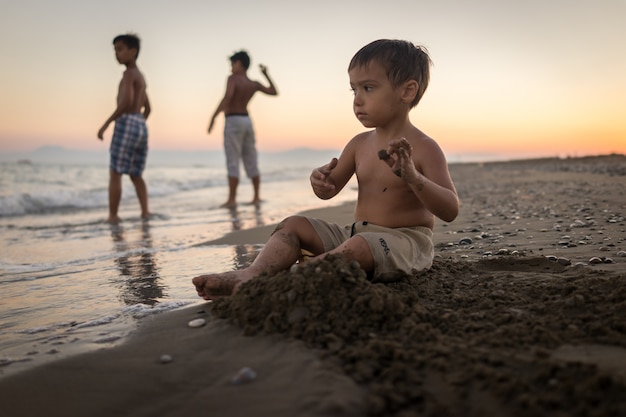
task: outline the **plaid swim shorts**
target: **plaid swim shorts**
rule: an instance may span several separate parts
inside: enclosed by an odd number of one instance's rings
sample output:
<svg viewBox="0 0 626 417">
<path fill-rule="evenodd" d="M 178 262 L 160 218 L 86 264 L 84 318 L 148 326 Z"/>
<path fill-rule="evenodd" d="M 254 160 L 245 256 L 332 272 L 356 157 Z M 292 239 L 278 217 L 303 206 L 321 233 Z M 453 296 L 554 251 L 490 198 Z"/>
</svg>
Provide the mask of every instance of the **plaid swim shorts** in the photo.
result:
<svg viewBox="0 0 626 417">
<path fill-rule="evenodd" d="M 144 116 L 140 113 L 133 114 L 125 114 L 119 117 L 115 122 L 115 126 L 113 136 L 110 147 L 110 169 L 121 174 L 127 174 L 133 176 L 140 176 L 145 168 L 148 146 L 148 132 Z"/>
</svg>

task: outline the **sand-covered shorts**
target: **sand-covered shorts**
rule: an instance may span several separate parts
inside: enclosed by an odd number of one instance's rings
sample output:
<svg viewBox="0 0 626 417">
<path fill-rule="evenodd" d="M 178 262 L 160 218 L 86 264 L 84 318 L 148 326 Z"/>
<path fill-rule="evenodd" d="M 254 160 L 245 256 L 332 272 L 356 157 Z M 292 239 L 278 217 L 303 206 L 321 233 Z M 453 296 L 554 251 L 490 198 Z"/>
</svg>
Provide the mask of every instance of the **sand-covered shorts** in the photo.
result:
<svg viewBox="0 0 626 417">
<path fill-rule="evenodd" d="M 110 147 L 110 169 L 120 174 L 128 174 L 132 176 L 140 176 L 145 168 L 148 148 L 148 132 L 144 116 L 140 113 L 133 114 L 124 114 L 115 121 L 114 131 Z"/>
<path fill-rule="evenodd" d="M 224 130 L 224 146 L 228 176 L 238 178 L 240 173 L 239 165 L 239 161 L 242 160 L 246 174 L 250 179 L 259 176 L 255 136 L 252 122 L 249 116 L 244 114 L 231 114 L 226 116 Z"/>
<path fill-rule="evenodd" d="M 412 274 L 418 271 L 431 268 L 434 257 L 434 245 L 432 239 L 433 234 L 432 230 L 426 227 L 417 227 L 389 228 L 380 226 L 364 221 L 360 221 L 350 225 L 342 226 L 314 218 L 307 218 L 322 240 L 325 252 L 332 250 L 353 236 L 358 235 L 366 240 L 373 256 L 375 267 L 372 277 L 377 281 L 394 281 L 398 279 L 398 272 L 406 274 Z"/>
</svg>

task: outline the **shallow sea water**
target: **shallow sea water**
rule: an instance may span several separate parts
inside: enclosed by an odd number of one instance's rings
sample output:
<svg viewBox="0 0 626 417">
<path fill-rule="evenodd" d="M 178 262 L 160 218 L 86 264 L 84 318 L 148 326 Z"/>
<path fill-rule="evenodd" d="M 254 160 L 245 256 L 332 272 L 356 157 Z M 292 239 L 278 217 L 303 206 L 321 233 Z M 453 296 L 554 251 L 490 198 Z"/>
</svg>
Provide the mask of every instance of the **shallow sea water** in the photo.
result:
<svg viewBox="0 0 626 417">
<path fill-rule="evenodd" d="M 233 231 L 273 224 L 291 214 L 316 207 L 337 205 L 357 198 L 353 187 L 347 187 L 338 197 L 329 202 L 321 201 L 314 196 L 308 183 L 309 166 L 280 175 L 280 168 L 262 184 L 263 203 L 258 206 L 241 204 L 234 210 L 218 208 L 227 196 L 224 171 L 202 168 L 153 167 L 146 176 L 150 194 L 151 220 L 143 221 L 138 218 L 139 210 L 132 184 L 125 179 L 120 215 L 124 220 L 118 227 L 106 224 L 106 167 L 64 166 L 20 166 L 16 164 L 2 164 L 3 178 L 0 191 L 0 377 L 52 360 L 89 350 L 110 347 L 122 342 L 135 328 L 139 320 L 152 315 L 200 302 L 191 283 L 191 278 L 199 274 L 237 269 L 248 264 L 263 245 L 202 245 Z M 253 195 L 249 181 L 243 180 L 238 195 L 242 202 Z"/>
</svg>

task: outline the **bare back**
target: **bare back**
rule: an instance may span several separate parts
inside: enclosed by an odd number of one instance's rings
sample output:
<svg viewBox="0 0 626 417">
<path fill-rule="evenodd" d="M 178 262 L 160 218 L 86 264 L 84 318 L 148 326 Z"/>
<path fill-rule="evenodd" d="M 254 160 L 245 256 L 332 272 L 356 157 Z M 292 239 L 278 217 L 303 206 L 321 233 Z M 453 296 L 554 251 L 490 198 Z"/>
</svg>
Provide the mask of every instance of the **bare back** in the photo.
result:
<svg viewBox="0 0 626 417">
<path fill-rule="evenodd" d="M 243 114 L 248 113 L 247 106 L 254 94 L 258 91 L 264 91 L 265 87 L 258 82 L 250 80 L 245 74 L 232 74 L 228 79 L 227 86 L 226 99 L 224 103 L 224 109 L 225 114 Z"/>
</svg>

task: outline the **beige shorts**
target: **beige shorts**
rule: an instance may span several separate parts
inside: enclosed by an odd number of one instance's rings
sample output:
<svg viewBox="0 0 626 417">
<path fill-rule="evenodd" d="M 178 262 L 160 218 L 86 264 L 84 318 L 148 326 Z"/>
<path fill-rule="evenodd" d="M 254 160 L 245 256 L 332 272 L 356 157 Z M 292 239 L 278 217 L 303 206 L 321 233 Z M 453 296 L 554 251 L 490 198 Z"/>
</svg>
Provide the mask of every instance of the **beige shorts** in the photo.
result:
<svg viewBox="0 0 626 417">
<path fill-rule="evenodd" d="M 239 178 L 240 174 L 240 161 L 242 161 L 246 174 L 250 179 L 259 176 L 258 159 L 254 129 L 249 115 L 236 114 L 226 116 L 224 128 L 224 147 L 226 158 L 227 173 L 229 177 Z"/>
<path fill-rule="evenodd" d="M 388 228 L 362 221 L 346 226 L 342 226 L 314 218 L 308 218 L 323 243 L 325 252 L 332 250 L 353 236 L 358 235 L 366 240 L 373 256 L 375 265 L 373 277 L 376 281 L 396 281 L 398 273 L 413 274 L 417 271 L 431 268 L 434 256 L 434 245 L 432 239 L 433 234 L 432 230 L 426 227 L 398 228 Z"/>
</svg>

